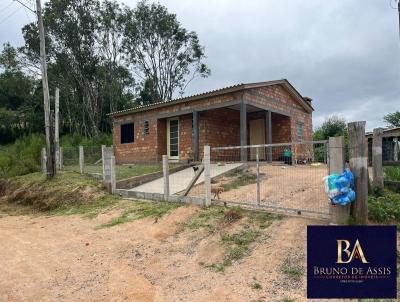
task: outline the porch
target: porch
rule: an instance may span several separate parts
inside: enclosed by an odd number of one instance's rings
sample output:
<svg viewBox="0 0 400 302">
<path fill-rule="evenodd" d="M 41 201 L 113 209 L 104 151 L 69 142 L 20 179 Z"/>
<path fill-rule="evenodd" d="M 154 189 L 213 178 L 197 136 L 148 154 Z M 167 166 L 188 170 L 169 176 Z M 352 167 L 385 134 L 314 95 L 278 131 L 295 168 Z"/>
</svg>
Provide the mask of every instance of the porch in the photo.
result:
<svg viewBox="0 0 400 302">
<path fill-rule="evenodd" d="M 202 110 L 197 110 L 190 112 L 176 112 L 159 118 L 157 123 L 158 125 L 158 141 L 159 159 L 164 154 L 168 154 L 170 161 L 199 161 L 202 157 L 203 145 L 209 145 L 213 147 L 241 146 L 283 143 L 292 142 L 291 115 L 273 110 L 268 110 L 243 102 L 237 102 L 233 104 L 223 104 Z M 254 149 L 241 148 L 236 160 L 244 161 L 251 160 L 255 160 L 256 155 Z M 262 148 L 259 155 L 260 160 L 273 161 L 274 154 Z"/>
</svg>

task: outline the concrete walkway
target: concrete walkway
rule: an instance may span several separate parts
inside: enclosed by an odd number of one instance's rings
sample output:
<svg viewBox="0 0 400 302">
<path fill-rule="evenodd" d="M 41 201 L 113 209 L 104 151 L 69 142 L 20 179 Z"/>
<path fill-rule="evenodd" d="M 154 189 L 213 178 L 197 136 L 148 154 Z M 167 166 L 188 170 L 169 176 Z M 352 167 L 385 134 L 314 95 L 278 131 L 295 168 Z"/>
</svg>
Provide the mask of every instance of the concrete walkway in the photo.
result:
<svg viewBox="0 0 400 302">
<path fill-rule="evenodd" d="M 185 169 L 169 175 L 170 193 L 172 195 L 185 190 L 188 185 L 192 179 L 194 177 L 195 173 L 192 167 Z M 158 193 L 163 194 L 163 179 L 162 177 L 147 183 L 141 185 L 131 189 L 129 191 L 143 192 L 152 193 Z M 215 177 L 234 169 L 242 165 L 241 163 L 233 163 L 220 166 L 216 164 L 211 164 L 211 178 Z M 197 184 L 204 182 L 204 171 L 200 176 L 196 183 Z"/>
</svg>

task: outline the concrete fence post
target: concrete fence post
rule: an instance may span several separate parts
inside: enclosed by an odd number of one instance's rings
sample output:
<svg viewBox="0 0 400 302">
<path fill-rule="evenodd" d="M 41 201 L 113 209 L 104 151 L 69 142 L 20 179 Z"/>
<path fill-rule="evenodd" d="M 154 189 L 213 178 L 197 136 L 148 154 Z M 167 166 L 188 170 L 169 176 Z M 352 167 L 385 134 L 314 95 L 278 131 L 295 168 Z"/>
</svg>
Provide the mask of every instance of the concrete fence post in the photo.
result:
<svg viewBox="0 0 400 302">
<path fill-rule="evenodd" d="M 344 145 L 343 137 L 341 136 L 339 137 L 330 137 L 328 144 L 328 152 L 329 162 L 328 166 L 329 170 L 329 174 L 341 174 L 343 171 L 345 166 Z M 347 224 L 350 216 L 350 205 L 343 206 L 339 205 L 330 205 L 331 221 L 332 224 L 338 224 L 340 225 Z"/>
<path fill-rule="evenodd" d="M 83 146 L 79 146 L 79 159 L 80 173 L 83 174 L 84 172 L 84 151 Z"/>
<path fill-rule="evenodd" d="M 399 146 L 398 139 L 396 136 L 394 139 L 393 137 L 394 147 L 394 151 L 393 149 L 394 154 L 393 159 L 394 161 L 398 161 L 399 159 L 398 154 L 399 156 Z"/>
<path fill-rule="evenodd" d="M 105 171 L 105 150 L 106 146 L 105 145 L 101 145 L 102 162 L 102 177 L 104 182 L 105 178 L 105 174 L 106 176 Z"/>
<path fill-rule="evenodd" d="M 111 184 L 111 194 L 115 194 L 116 188 L 116 169 L 115 164 L 116 164 L 115 160 L 115 156 L 111 156 L 110 161 L 110 168 L 111 176 L 110 174 Z"/>
<path fill-rule="evenodd" d="M 59 147 L 59 169 L 62 170 L 63 168 L 63 148 L 61 147 Z"/>
<path fill-rule="evenodd" d="M 383 175 L 382 158 L 382 145 L 383 129 L 381 128 L 377 128 L 373 130 L 372 154 L 373 185 L 378 188 L 383 189 L 384 185 Z"/>
<path fill-rule="evenodd" d="M 47 174 L 47 167 L 46 165 L 47 163 L 46 148 L 42 148 L 41 155 L 41 165 L 42 171 L 46 176 Z"/>
<path fill-rule="evenodd" d="M 368 220 L 368 153 L 365 135 L 365 121 L 364 121 L 350 123 L 348 124 L 349 144 L 349 162 L 352 173 L 353 172 L 355 179 L 355 187 L 356 199 L 351 206 L 351 214 L 357 224 L 367 224 Z"/>
<path fill-rule="evenodd" d="M 204 168 L 204 181 L 205 195 L 204 206 L 208 207 L 209 206 L 211 205 L 211 176 L 210 157 L 210 146 L 204 146 L 204 156 L 203 160 Z"/>
<path fill-rule="evenodd" d="M 168 157 L 167 155 L 163 155 L 162 157 L 163 173 L 163 180 L 164 190 L 163 188 L 164 196 L 165 200 L 167 200 L 169 196 L 169 172 Z"/>
</svg>

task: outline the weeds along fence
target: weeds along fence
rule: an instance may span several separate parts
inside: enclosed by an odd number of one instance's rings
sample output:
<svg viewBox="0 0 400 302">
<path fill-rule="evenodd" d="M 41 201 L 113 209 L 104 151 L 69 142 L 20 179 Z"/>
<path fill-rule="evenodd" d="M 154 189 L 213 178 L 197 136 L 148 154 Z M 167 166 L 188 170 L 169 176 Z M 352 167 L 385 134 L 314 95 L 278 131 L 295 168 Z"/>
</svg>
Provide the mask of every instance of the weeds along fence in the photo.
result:
<svg viewBox="0 0 400 302">
<path fill-rule="evenodd" d="M 328 173 L 328 146 L 327 141 L 318 141 L 314 142 L 306 142 L 248 146 L 220 147 L 211 148 L 211 176 L 212 198 L 216 200 L 232 202 L 239 204 L 255 207 L 276 208 L 285 211 L 329 214 L 329 202 L 324 190 L 323 179 Z"/>
</svg>

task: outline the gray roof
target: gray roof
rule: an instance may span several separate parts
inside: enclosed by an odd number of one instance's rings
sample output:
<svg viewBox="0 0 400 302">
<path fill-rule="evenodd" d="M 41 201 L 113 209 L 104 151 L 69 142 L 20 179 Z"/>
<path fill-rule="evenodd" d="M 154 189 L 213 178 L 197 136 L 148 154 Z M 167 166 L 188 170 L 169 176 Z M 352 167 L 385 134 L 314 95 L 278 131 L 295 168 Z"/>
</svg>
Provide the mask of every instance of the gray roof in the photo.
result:
<svg viewBox="0 0 400 302">
<path fill-rule="evenodd" d="M 176 104 L 178 103 L 192 101 L 205 98 L 229 93 L 243 90 L 248 89 L 269 86 L 278 85 L 282 85 L 286 87 L 301 103 L 306 110 L 310 112 L 314 110 L 311 104 L 311 98 L 301 96 L 301 95 L 290 83 L 286 78 L 281 80 L 267 81 L 262 82 L 250 83 L 245 84 L 245 83 L 238 84 L 222 88 L 201 93 L 169 100 L 161 101 L 145 105 L 140 105 L 135 107 L 114 112 L 113 112 L 108 115 L 113 116 L 119 116 L 137 112 L 144 111 Z"/>
</svg>

